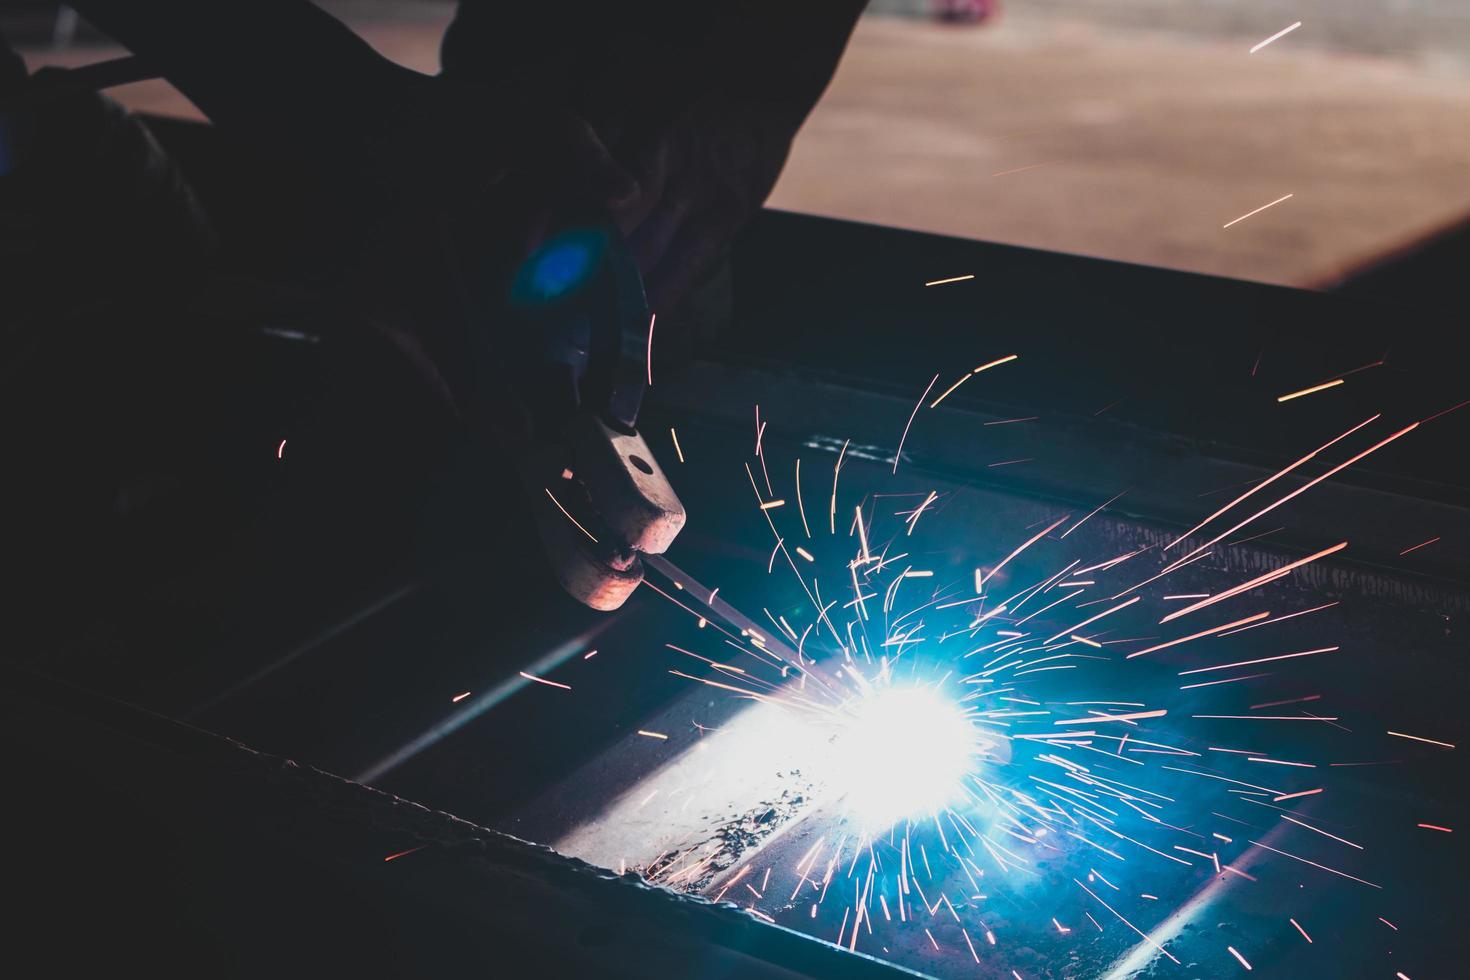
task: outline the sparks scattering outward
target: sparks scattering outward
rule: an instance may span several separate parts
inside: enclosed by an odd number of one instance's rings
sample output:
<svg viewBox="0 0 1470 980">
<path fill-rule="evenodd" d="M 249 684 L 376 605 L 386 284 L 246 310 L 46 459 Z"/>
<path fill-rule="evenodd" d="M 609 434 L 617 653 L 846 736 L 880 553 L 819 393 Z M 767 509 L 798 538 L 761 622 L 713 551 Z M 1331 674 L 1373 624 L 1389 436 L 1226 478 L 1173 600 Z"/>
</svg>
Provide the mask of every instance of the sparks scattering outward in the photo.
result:
<svg viewBox="0 0 1470 980">
<path fill-rule="evenodd" d="M 1168 614 L 1159 621 L 1162 624 L 1189 614 L 1197 610 L 1230 598 L 1283 577 L 1288 573 L 1322 558 L 1329 556 L 1345 549 L 1349 543 L 1344 541 L 1286 565 L 1205 599 L 1199 600 L 1184 608 Z"/>
<path fill-rule="evenodd" d="M 1294 194 L 1287 194 L 1269 203 L 1244 214 L 1226 223 L 1222 228 L 1228 228 L 1250 217 L 1287 200 L 1294 196 Z"/>
<path fill-rule="evenodd" d="M 928 406 L 932 409 L 937 408 L 939 404 L 972 376 L 972 373 L 965 373 Z"/>
<path fill-rule="evenodd" d="M 390 854 L 383 858 L 384 863 L 390 862 L 414 853 L 419 850 L 423 849 L 426 845 L 421 845 L 406 850 Z"/>
<path fill-rule="evenodd" d="M 554 495 L 549 488 L 544 488 L 547 496 L 562 514 L 585 535 L 595 543 L 597 542 L 597 538 L 572 516 Z"/>
<path fill-rule="evenodd" d="M 1410 735 L 1393 731 L 1387 731 L 1386 734 L 1397 737 L 1425 743 L 1448 749 L 1453 749 L 1457 747 L 1454 744 L 1418 736 Z"/>
<path fill-rule="evenodd" d="M 1207 934 L 1206 898 L 1233 889 L 1314 887 L 1388 893 L 1379 839 L 1350 817 L 1363 797 L 1334 777 L 1350 759 L 1441 758 L 1455 743 L 1386 728 L 1415 726 L 1404 718 L 1375 718 L 1318 685 L 1329 672 L 1365 654 L 1328 611 L 1349 602 L 1316 592 L 1333 578 L 1354 528 L 1294 553 L 1253 545 L 1248 559 L 1234 560 L 1263 531 L 1251 524 L 1423 423 L 1369 440 L 1375 414 L 1317 447 L 1277 473 L 1231 492 L 1234 498 L 1184 533 L 1118 541 L 1121 522 L 1109 508 L 1128 491 L 1115 482 L 1079 497 L 1072 508 L 1029 502 L 1026 518 L 1011 525 L 934 476 L 905 466 L 904 445 L 936 408 L 972 376 L 1017 360 L 1015 353 L 980 363 L 934 397 L 941 374 L 934 374 L 889 449 L 835 439 L 828 531 L 807 520 L 801 458 L 782 458 L 777 424 L 761 415 L 756 424 L 755 459 L 742 465 L 755 498 L 739 506 L 759 536 L 743 543 L 757 587 L 735 574 L 723 583 L 737 597 L 743 587 L 764 590 L 741 603 L 648 556 L 650 596 L 687 621 L 688 634 L 666 645 L 679 683 L 698 687 L 693 723 L 685 713 L 626 725 L 658 768 L 608 813 L 630 815 L 610 857 L 653 883 L 730 903 L 761 919 L 818 936 L 841 949 L 890 956 L 898 948 L 932 957 L 944 976 L 1010 973 L 1038 934 L 1066 947 L 1080 942 L 1103 944 L 1116 964 L 1101 976 L 1130 977 L 1157 960 L 1162 968 L 1184 960 L 1185 944 L 1208 976 L 1244 971 L 1268 974 L 1285 937 L 1297 956 L 1322 955 L 1327 903 L 1318 896 L 1272 917 L 1269 931 L 1214 932 L 1206 947 L 1185 937 L 1186 924 Z M 1390 826 L 1428 850 L 1452 845 L 1454 819 L 1430 804 L 1396 813 Z M 662 815 L 673 825 L 644 856 L 633 856 L 628 843 Z M 734 714 L 715 722 L 699 714 L 725 698 Z M 1289 477 L 1320 456 L 1338 453 L 1309 476 Z M 1362 451 L 1334 449 L 1354 437 L 1376 443 Z M 769 794 L 732 806 L 739 788 Z M 570 690 L 570 685 L 522 673 L 529 682 Z M 703 823 L 689 818 L 713 792 Z"/>
<path fill-rule="evenodd" d="M 1381 416 L 1373 415 L 1315 449 L 1265 480 L 1255 484 L 1248 490 L 1211 514 L 1166 545 L 1164 551 L 1169 550 L 1248 498 L 1263 490 L 1302 465 L 1308 462 L 1324 451 L 1368 425 Z"/>
<path fill-rule="evenodd" d="M 1277 402 L 1285 402 L 1326 390 L 1344 384 L 1344 379 L 1337 378 L 1332 380 L 1278 396 Z"/>
<path fill-rule="evenodd" d="M 1302 26 L 1302 21 L 1297 21 L 1282 30 L 1258 43 L 1249 49 L 1249 54 L 1254 54 L 1273 42 L 1281 38 Z"/>
<path fill-rule="evenodd" d="M 1226 946 L 1229 952 L 1240 964 L 1246 971 L 1251 971 L 1253 968 L 1243 955 L 1232 946 Z"/>
<path fill-rule="evenodd" d="M 566 690 L 572 690 L 570 685 L 546 679 L 522 671 L 518 673 L 522 678 L 540 684 Z"/>
<path fill-rule="evenodd" d="M 1010 354 L 985 363 L 973 369 L 971 374 L 979 374 L 985 371 L 998 366 L 1015 361 L 1020 357 L 1016 354 Z"/>
<path fill-rule="evenodd" d="M 940 403 L 971 377 L 989 369 L 1018 359 L 1018 355 L 1012 354 L 985 363 L 964 374 L 930 404 L 930 408 L 937 408 Z M 1030 421 L 1030 419 L 1011 421 Z M 998 424 L 993 422 L 986 425 Z"/>
<path fill-rule="evenodd" d="M 646 358 L 646 379 L 647 385 L 651 387 L 653 383 L 652 368 L 652 352 L 654 328 L 656 320 L 656 314 L 651 314 L 650 321 L 648 327 Z"/>
<path fill-rule="evenodd" d="M 914 420 L 940 375 L 935 374 L 916 404 L 902 433 L 892 461 L 893 472 L 896 473 L 903 453 L 903 447 Z"/>
<path fill-rule="evenodd" d="M 1437 536 L 1427 540 L 1406 548 L 1399 553 L 1400 558 L 1410 553 L 1433 544 L 1439 541 L 1441 537 Z"/>
<path fill-rule="evenodd" d="M 1124 490 L 1117 493 L 1099 505 L 1065 530 L 1060 537 L 1064 539 L 1079 527 L 1124 495 L 1128 491 Z"/>
<path fill-rule="evenodd" d="M 1422 423 L 1414 423 L 1391 434 L 1367 449 L 1340 463 L 1248 517 L 1198 547 L 1186 557 L 1198 554 L 1248 525 L 1265 514 L 1297 497 L 1336 474 L 1415 430 Z M 1328 553 L 1323 552 L 1295 564 L 1300 565 Z M 1331 550 L 1336 550 L 1346 545 L 1340 545 Z M 1218 596 L 1209 601 L 1218 601 Z"/>
</svg>

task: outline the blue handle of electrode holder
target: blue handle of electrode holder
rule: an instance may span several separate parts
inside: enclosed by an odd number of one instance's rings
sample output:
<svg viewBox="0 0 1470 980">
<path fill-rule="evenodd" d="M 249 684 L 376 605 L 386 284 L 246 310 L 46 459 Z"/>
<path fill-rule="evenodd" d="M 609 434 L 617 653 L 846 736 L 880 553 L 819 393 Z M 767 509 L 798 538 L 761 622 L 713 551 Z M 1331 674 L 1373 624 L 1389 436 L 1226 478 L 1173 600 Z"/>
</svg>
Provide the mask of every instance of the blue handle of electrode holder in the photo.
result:
<svg viewBox="0 0 1470 980">
<path fill-rule="evenodd" d="M 590 410 L 610 424 L 630 431 L 635 427 L 646 385 L 646 356 L 652 318 L 638 267 L 619 232 L 608 222 L 573 227 L 549 238 L 521 265 L 512 282 L 510 298 L 521 352 L 530 370 L 518 379 L 524 388 L 533 384 L 539 389 L 523 391 L 534 413 L 546 420 Z"/>
</svg>

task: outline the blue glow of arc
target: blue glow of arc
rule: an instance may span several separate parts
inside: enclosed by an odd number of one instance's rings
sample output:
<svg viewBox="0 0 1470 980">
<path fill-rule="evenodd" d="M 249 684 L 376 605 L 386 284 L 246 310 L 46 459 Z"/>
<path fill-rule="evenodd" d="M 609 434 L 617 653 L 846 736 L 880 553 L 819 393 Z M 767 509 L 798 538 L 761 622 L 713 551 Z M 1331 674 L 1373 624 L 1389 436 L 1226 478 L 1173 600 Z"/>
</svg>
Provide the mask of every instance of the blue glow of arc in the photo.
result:
<svg viewBox="0 0 1470 980">
<path fill-rule="evenodd" d="M 605 237 L 594 231 L 574 231 L 557 236 L 538 249 L 527 261 L 518 275 L 517 292 L 522 301 L 536 303 L 550 302 L 572 293 L 585 283 L 593 273 L 605 245 Z"/>
</svg>

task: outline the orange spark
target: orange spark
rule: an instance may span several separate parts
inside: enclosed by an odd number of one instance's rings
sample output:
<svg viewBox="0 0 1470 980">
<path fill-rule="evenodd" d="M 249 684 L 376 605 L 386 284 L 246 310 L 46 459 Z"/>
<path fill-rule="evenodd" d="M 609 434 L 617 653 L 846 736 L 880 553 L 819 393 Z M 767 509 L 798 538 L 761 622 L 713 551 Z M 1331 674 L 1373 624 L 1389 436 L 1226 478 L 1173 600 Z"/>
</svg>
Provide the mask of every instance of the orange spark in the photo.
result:
<svg viewBox="0 0 1470 980">
<path fill-rule="evenodd" d="M 798 456 L 795 465 L 795 483 L 796 495 L 798 502 L 799 513 L 802 521 L 804 531 L 808 539 L 812 538 L 805 513 L 801 490 L 801 482 L 800 475 L 801 461 Z"/>
<path fill-rule="evenodd" d="M 591 540 L 595 543 L 599 540 L 594 536 L 570 514 L 551 492 L 549 488 L 545 488 L 545 492 L 558 509 L 580 530 Z"/>
<path fill-rule="evenodd" d="M 1004 559 L 987 573 L 978 579 L 977 588 L 994 575 L 1010 561 L 1065 521 L 1071 515 L 1064 515 L 1035 535 L 1013 551 Z"/>
<path fill-rule="evenodd" d="M 410 854 L 422 849 L 429 845 L 420 845 L 409 849 L 386 856 L 383 860 L 385 863 Z"/>
<path fill-rule="evenodd" d="M 1261 847 L 1267 850 L 1329 872 L 1381 890 L 1381 886 L 1334 869 L 1280 850 L 1276 849 L 1257 841 L 1249 841 L 1253 845 Z"/>
<path fill-rule="evenodd" d="M 931 409 L 936 408 L 944 399 L 972 376 L 972 373 L 967 373 L 962 376 L 929 405 Z"/>
<path fill-rule="evenodd" d="M 1179 672 L 1180 676 L 1234 668 L 1281 660 L 1294 658 L 1328 652 L 1334 652 L 1341 648 L 1335 646 L 1324 648 L 1320 648 L 1306 651 L 1239 662 L 1193 669 Z"/>
<path fill-rule="evenodd" d="M 1325 390 L 1344 384 L 1344 379 L 1338 378 L 1329 381 L 1277 397 L 1278 403 L 1282 403 Z"/>
<path fill-rule="evenodd" d="M 919 517 L 924 511 L 937 497 L 937 491 L 930 491 L 926 498 L 907 520 L 908 528 L 907 534 L 911 536 L 913 530 Z"/>
<path fill-rule="evenodd" d="M 1169 614 L 1160 620 L 1161 624 L 1183 616 L 1197 610 L 1242 593 L 1283 576 L 1298 568 L 1317 560 L 1345 549 L 1348 544 L 1346 540 L 1331 547 L 1290 563 L 1278 569 L 1267 573 L 1206 599 L 1200 600 L 1184 608 Z"/>
<path fill-rule="evenodd" d="M 1044 641 L 1048 644 L 1063 636 L 1076 631 L 1096 621 L 1131 605 L 1136 602 L 1141 600 L 1141 596 L 1134 597 L 1091 617 L 1072 627 L 1061 631 Z"/>
<path fill-rule="evenodd" d="M 1320 446 L 1267 479 L 1255 485 L 1249 490 L 1228 503 L 1189 530 L 1180 535 L 1162 550 L 1167 551 L 1233 507 L 1315 457 L 1323 451 L 1379 418 L 1381 416 L 1376 414 Z"/>
<path fill-rule="evenodd" d="M 992 368 L 1018 359 L 1019 355 L 1015 354 L 1010 354 L 983 364 L 972 370 L 971 374 L 978 374 L 984 371 Z"/>
<path fill-rule="evenodd" d="M 1198 719 L 1223 719 L 1246 720 L 1278 720 L 1301 721 L 1322 721 L 1333 722 L 1340 720 L 1335 716 L 1331 717 L 1317 716 L 1267 716 L 1245 715 L 1193 715 L 1192 717 Z"/>
<path fill-rule="evenodd" d="M 834 465 L 833 484 L 831 502 L 829 508 L 829 532 L 835 534 L 835 521 L 837 488 L 840 471 L 850 439 L 846 439 Z"/>
<path fill-rule="evenodd" d="M 652 361 L 651 354 L 656 313 L 651 315 L 648 331 L 646 363 L 647 369 L 647 383 L 650 388 L 653 384 L 652 371 Z"/>
<path fill-rule="evenodd" d="M 1258 623 L 1252 626 L 1245 626 L 1220 634 L 1224 637 L 1252 629 L 1281 622 L 1300 616 L 1320 611 L 1338 605 L 1338 600 L 1315 607 L 1275 618 L 1263 623 Z"/>
<path fill-rule="evenodd" d="M 1298 21 L 1251 47 L 1248 53 L 1253 54 L 1289 33 L 1302 26 L 1302 22 Z"/>
<path fill-rule="evenodd" d="M 1090 889 L 1080 881 L 1074 878 L 1074 882 L 1085 891 L 1105 908 L 1157 950 L 1176 964 L 1181 963 L 1177 959 L 1149 936 L 1137 927 L 1106 903 Z"/>
<path fill-rule="evenodd" d="M 1294 196 L 1293 194 L 1288 194 L 1226 223 L 1222 228 L 1228 228 L 1235 224 L 1278 204 Z"/>
<path fill-rule="evenodd" d="M 519 675 L 528 680 L 542 684 L 567 690 L 571 690 L 570 685 L 549 680 L 521 671 Z"/>
<path fill-rule="evenodd" d="M 1355 848 L 1359 850 L 1364 850 L 1363 846 L 1336 836 L 1304 822 L 1294 818 L 1286 814 L 1281 814 L 1282 818 L 1303 828 L 1311 830 L 1344 844 Z"/>
<path fill-rule="evenodd" d="M 1366 450 L 1335 466 L 1274 503 L 1254 514 L 1195 550 L 1191 555 L 1209 547 L 1244 527 L 1260 517 L 1334 475 L 1342 470 L 1416 429 L 1420 423 L 1415 422 L 1393 433 Z"/>
<path fill-rule="evenodd" d="M 896 472 L 907 436 L 919 408 L 923 405 L 939 375 L 936 373 L 916 404 L 904 429 L 893 460 L 892 473 Z"/>
<path fill-rule="evenodd" d="M 1064 531 L 1060 537 L 1064 539 L 1074 530 L 1079 526 L 1094 516 L 1127 492 L 1127 488 L 1107 500 L 1074 524 Z"/>
<path fill-rule="evenodd" d="M 1163 716 L 1167 714 L 1167 709 L 1156 710 L 1115 715 L 1099 713 L 1090 717 L 1056 721 L 1052 723 L 1057 726 L 1066 725 L 1089 724 L 1111 722 L 1125 722 Z"/>
<path fill-rule="evenodd" d="M 1455 744 L 1435 740 L 1427 738 L 1404 734 L 1389 730 L 1387 734 L 1394 736 L 1435 745 L 1450 749 L 1456 748 Z"/>
</svg>

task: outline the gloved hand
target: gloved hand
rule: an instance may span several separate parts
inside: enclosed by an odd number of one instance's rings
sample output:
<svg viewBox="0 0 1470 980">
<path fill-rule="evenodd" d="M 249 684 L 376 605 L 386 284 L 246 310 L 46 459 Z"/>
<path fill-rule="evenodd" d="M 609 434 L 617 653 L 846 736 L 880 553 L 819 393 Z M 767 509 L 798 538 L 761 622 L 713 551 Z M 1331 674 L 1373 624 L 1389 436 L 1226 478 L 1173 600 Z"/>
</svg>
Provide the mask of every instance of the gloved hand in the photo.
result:
<svg viewBox="0 0 1470 980">
<path fill-rule="evenodd" d="M 637 197 L 637 182 L 616 162 L 588 123 L 564 108 L 550 106 L 509 82 L 492 85 L 416 76 L 384 106 L 381 119 L 359 137 L 364 141 L 354 170 L 344 161 L 339 168 L 354 184 L 337 189 L 351 225 L 340 251 L 356 258 L 344 281 L 346 296 L 411 333 L 458 400 L 474 388 L 482 403 L 511 378 L 475 378 L 469 343 L 511 349 L 483 334 L 503 327 L 498 319 L 511 275 L 541 243 L 573 217 L 612 213 Z M 500 405 L 488 413 L 507 419 L 511 409 Z"/>
<path fill-rule="evenodd" d="M 528 213 L 546 212 L 573 198 L 588 207 L 614 208 L 636 197 L 637 181 L 614 159 L 590 124 L 564 106 L 554 105 L 511 83 L 492 85 L 416 75 L 402 80 L 381 110 L 379 118 L 358 135 L 365 158 L 358 158 L 368 178 L 399 201 L 419 206 L 462 210 L 476 206 L 481 196 L 496 194 L 511 186 L 516 194 L 534 193 L 542 200 L 519 202 Z"/>
<path fill-rule="evenodd" d="M 633 169 L 638 178 L 637 193 L 613 209 L 645 278 L 653 309 L 669 309 L 723 258 L 736 233 L 769 195 L 787 158 L 796 129 L 781 116 L 774 117 L 757 106 L 724 97 L 689 107 L 657 130 L 638 150 Z"/>
</svg>

